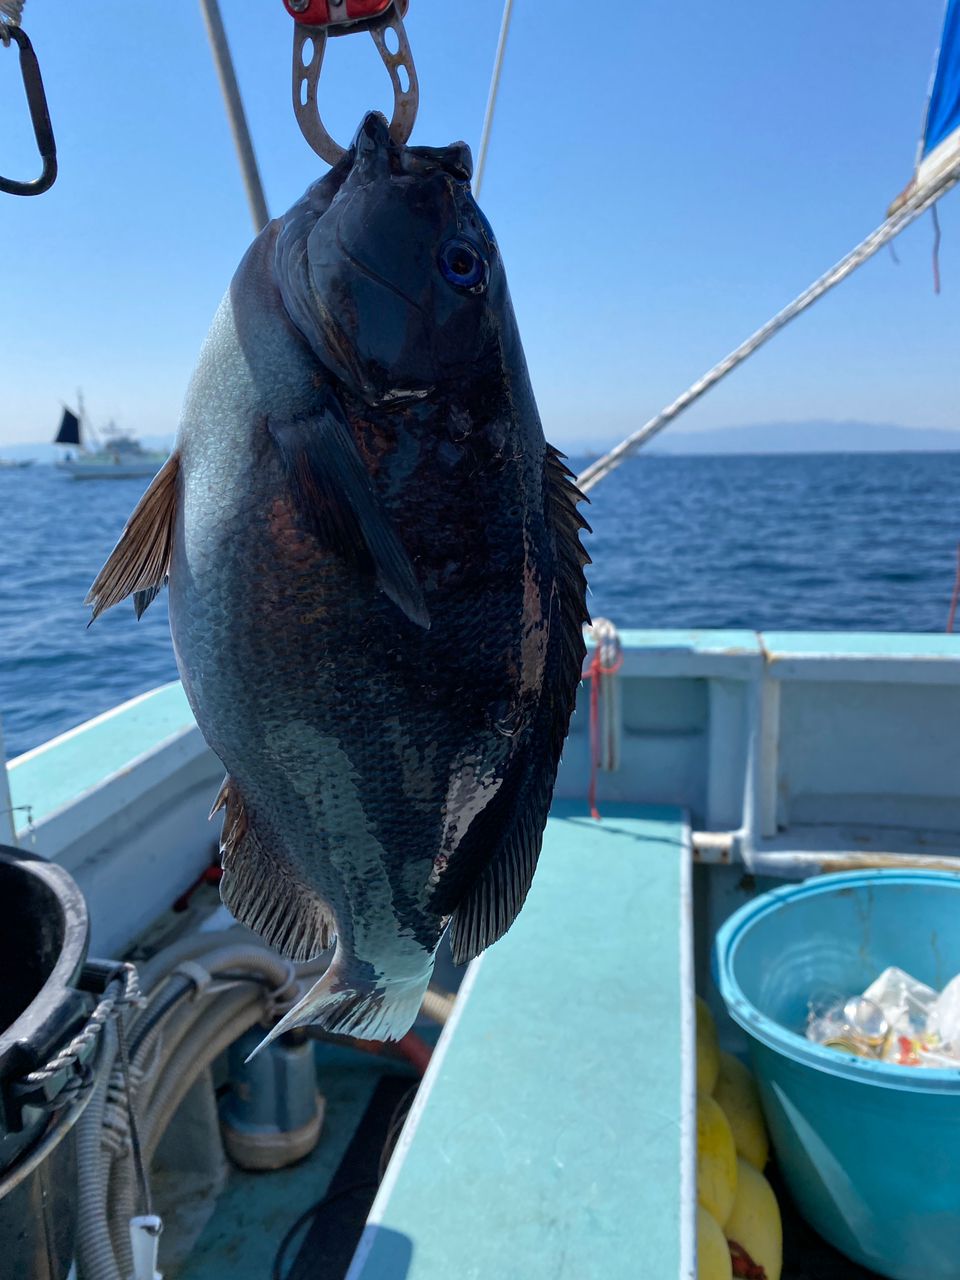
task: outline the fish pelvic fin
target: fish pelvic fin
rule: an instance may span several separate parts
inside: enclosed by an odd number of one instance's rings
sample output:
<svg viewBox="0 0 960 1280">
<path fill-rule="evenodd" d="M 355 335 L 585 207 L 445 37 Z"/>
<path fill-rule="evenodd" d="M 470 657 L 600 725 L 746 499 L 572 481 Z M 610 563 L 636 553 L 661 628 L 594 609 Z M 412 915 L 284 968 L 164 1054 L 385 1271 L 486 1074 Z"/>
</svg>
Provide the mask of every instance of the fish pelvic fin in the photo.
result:
<svg viewBox="0 0 960 1280">
<path fill-rule="evenodd" d="M 313 417 L 289 422 L 269 422 L 269 431 L 279 449 L 294 499 L 321 542 L 361 571 L 372 572 L 378 586 L 415 625 L 429 630 L 430 620 L 423 593 L 412 562 L 397 533 L 357 449 L 344 412 L 335 394 L 327 389 L 325 410 Z"/>
<path fill-rule="evenodd" d="M 250 817 L 241 794 L 229 775 L 224 780 L 211 812 L 211 818 L 221 809 L 225 810 L 220 845 L 223 873 L 220 886 L 221 899 L 238 921 L 258 933 L 265 942 L 293 961 L 302 962 L 313 958 L 332 945 L 336 935 L 335 921 L 329 906 L 303 882 L 286 861 L 270 853 Z"/>
<path fill-rule="evenodd" d="M 499 839 L 488 839 L 489 828 L 481 816 L 476 825 L 474 848 L 477 870 L 468 883 L 459 885 L 459 896 L 452 905 L 449 933 L 454 962 L 461 965 L 474 958 L 508 931 L 523 905 L 536 870 L 561 752 L 575 704 L 585 653 L 583 624 L 588 621 L 584 567 L 590 561 L 580 541 L 580 531 L 590 528 L 576 508 L 582 497 L 558 451 L 548 444 L 545 461 L 546 515 L 554 538 L 555 586 L 551 603 L 549 676 L 545 681 L 529 743 L 509 787 L 505 787 L 486 815 L 489 825 L 499 824 L 504 833 Z"/>
<path fill-rule="evenodd" d="M 116 545 L 91 586 L 84 603 L 92 606 L 91 624 L 103 612 L 132 594 L 138 620 L 167 580 L 171 557 L 178 490 L 179 454 L 173 452 L 156 475 L 131 515 Z"/>
<path fill-rule="evenodd" d="M 433 956 L 424 952 L 424 970 L 401 978 L 364 976 L 362 967 L 338 948 L 331 964 L 324 975 L 277 1024 L 257 1047 L 251 1057 L 280 1035 L 297 1027 L 316 1025 L 328 1033 L 344 1035 L 366 1040 L 393 1041 L 401 1039 L 410 1029 L 417 1017 L 433 970 Z"/>
</svg>

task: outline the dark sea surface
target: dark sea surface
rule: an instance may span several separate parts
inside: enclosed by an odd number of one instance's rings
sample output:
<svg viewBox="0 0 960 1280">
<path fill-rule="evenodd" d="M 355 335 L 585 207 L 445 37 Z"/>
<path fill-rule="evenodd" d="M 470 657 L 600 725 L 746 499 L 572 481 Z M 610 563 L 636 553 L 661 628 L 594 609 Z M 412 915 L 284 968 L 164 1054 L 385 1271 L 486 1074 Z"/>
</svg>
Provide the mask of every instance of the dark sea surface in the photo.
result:
<svg viewBox="0 0 960 1280">
<path fill-rule="evenodd" d="M 589 539 L 592 612 L 624 626 L 819 630 L 937 631 L 945 629 L 960 538 L 960 453 L 690 457 L 648 454 L 633 460 L 596 488 L 587 515 L 595 531 Z M 88 631 L 83 597 L 146 484 L 138 481 L 76 481 L 45 466 L 19 471 L 0 471 L 0 710 L 8 759 L 139 693 L 176 677 L 163 594 L 138 624 L 128 603 L 106 614 Z"/>
</svg>

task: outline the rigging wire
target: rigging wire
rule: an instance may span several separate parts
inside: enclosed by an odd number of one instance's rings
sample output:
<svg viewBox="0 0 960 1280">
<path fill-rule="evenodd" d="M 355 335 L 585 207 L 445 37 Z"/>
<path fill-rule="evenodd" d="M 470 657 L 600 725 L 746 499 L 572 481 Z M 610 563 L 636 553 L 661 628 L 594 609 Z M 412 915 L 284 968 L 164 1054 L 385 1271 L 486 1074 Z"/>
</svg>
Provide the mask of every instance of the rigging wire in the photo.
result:
<svg viewBox="0 0 960 1280">
<path fill-rule="evenodd" d="M 474 195 L 477 200 L 481 191 L 490 139 L 496 107 L 502 70 L 512 15 L 513 0 L 505 0 L 496 54 L 481 133 L 475 177 L 473 185 Z"/>
<path fill-rule="evenodd" d="M 258 166 L 221 14 L 218 0 L 200 0 L 202 11 L 239 160 L 255 230 L 259 232 L 270 220 Z"/>
<path fill-rule="evenodd" d="M 685 392 L 639 429 L 585 469 L 577 478 L 577 485 L 585 494 L 743 362 L 790 322 L 850 275 L 932 206 L 960 181 L 960 163 L 957 163 L 934 185 L 916 194 L 842 259 L 733 351 L 688 388 Z"/>
</svg>

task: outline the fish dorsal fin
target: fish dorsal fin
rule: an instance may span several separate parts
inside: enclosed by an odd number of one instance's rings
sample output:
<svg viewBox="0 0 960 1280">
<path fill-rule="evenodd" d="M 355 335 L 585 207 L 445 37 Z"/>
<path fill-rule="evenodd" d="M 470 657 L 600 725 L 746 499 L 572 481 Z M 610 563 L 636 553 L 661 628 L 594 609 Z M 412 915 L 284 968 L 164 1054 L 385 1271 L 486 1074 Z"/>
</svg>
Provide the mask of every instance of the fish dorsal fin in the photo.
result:
<svg viewBox="0 0 960 1280">
<path fill-rule="evenodd" d="M 467 864 L 478 869 L 468 883 L 462 886 L 450 923 L 450 939 L 454 961 L 461 965 L 482 952 L 508 930 L 523 905 L 537 865 L 560 756 L 575 703 L 585 652 L 583 624 L 589 622 L 584 567 L 590 561 L 580 541 L 580 531 L 589 527 L 576 508 L 581 496 L 558 452 L 548 445 L 545 463 L 546 513 L 555 547 L 555 593 L 551 603 L 550 662 L 535 721 L 509 787 L 505 786 L 484 822 L 484 814 L 469 833 L 472 849 L 465 851 Z M 487 834 L 496 829 L 500 838 L 492 841 Z"/>
<path fill-rule="evenodd" d="M 211 818 L 221 809 L 225 810 L 220 846 L 223 873 L 220 889 L 222 900 L 238 921 L 258 933 L 265 942 L 296 963 L 311 959 L 332 945 L 336 935 L 334 919 L 329 907 L 301 880 L 285 860 L 270 853 L 249 815 L 241 794 L 229 775 L 224 780 L 211 811 Z"/>
<path fill-rule="evenodd" d="M 536 787 L 536 779 L 530 777 L 528 786 L 520 787 L 519 800 L 505 834 L 451 916 L 449 935 L 454 964 L 461 965 L 476 957 L 506 933 L 520 912 L 530 887 L 540 854 L 543 834 L 541 820 L 545 822 L 552 792 L 552 781 L 545 790 Z"/>
<path fill-rule="evenodd" d="M 411 560 L 397 534 L 359 454 L 342 408 L 334 395 L 328 391 L 325 409 L 311 418 L 269 424 L 269 430 L 279 448 L 295 500 L 321 542 L 359 569 L 372 570 L 379 586 L 413 623 L 428 630 L 430 621 L 420 584 Z"/>
<path fill-rule="evenodd" d="M 131 515 L 118 542 L 88 592 L 85 603 L 93 607 L 92 622 L 104 611 L 133 594 L 138 619 L 163 586 L 169 570 L 178 490 L 179 456 L 174 452 L 157 474 Z"/>
</svg>

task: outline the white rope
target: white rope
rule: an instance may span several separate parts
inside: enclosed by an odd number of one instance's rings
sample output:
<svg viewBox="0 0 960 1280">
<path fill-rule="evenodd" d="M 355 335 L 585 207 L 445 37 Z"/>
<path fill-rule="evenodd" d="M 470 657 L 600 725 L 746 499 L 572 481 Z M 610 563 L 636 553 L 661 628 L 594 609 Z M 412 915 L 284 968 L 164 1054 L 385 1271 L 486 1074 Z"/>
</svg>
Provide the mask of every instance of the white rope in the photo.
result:
<svg viewBox="0 0 960 1280">
<path fill-rule="evenodd" d="M 596 617 L 586 629 L 586 637 L 595 644 L 599 663 L 599 668 L 588 667 L 588 674 L 599 683 L 597 694 L 599 717 L 599 723 L 594 730 L 598 735 L 597 765 L 600 770 L 614 772 L 620 768 L 620 738 L 617 722 L 618 698 L 615 682 L 615 675 L 622 662 L 622 641 L 616 625 L 608 619 Z"/>
<path fill-rule="evenodd" d="M 8 48 L 11 40 L 10 29 L 20 27 L 25 0 L 0 0 L 0 45 Z"/>
<path fill-rule="evenodd" d="M 257 233 L 269 222 L 269 213 L 231 53 L 229 47 L 218 0 L 200 0 L 201 7 L 232 134 L 237 151 L 251 215 Z"/>
<path fill-rule="evenodd" d="M 0 21 L 10 26 L 20 27 L 22 16 L 25 0 L 0 0 Z"/>
<path fill-rule="evenodd" d="M 919 192 L 854 249 L 744 342 L 642 427 L 584 470 L 577 478 L 578 488 L 586 493 L 733 370 L 791 321 L 855 271 L 960 181 L 960 161 L 942 176 L 936 184 Z"/>
<path fill-rule="evenodd" d="M 495 60 L 482 129 L 473 189 L 475 198 L 479 199 L 485 168 L 487 155 L 498 95 L 501 75 L 512 14 L 513 0 L 505 0 Z"/>
</svg>

